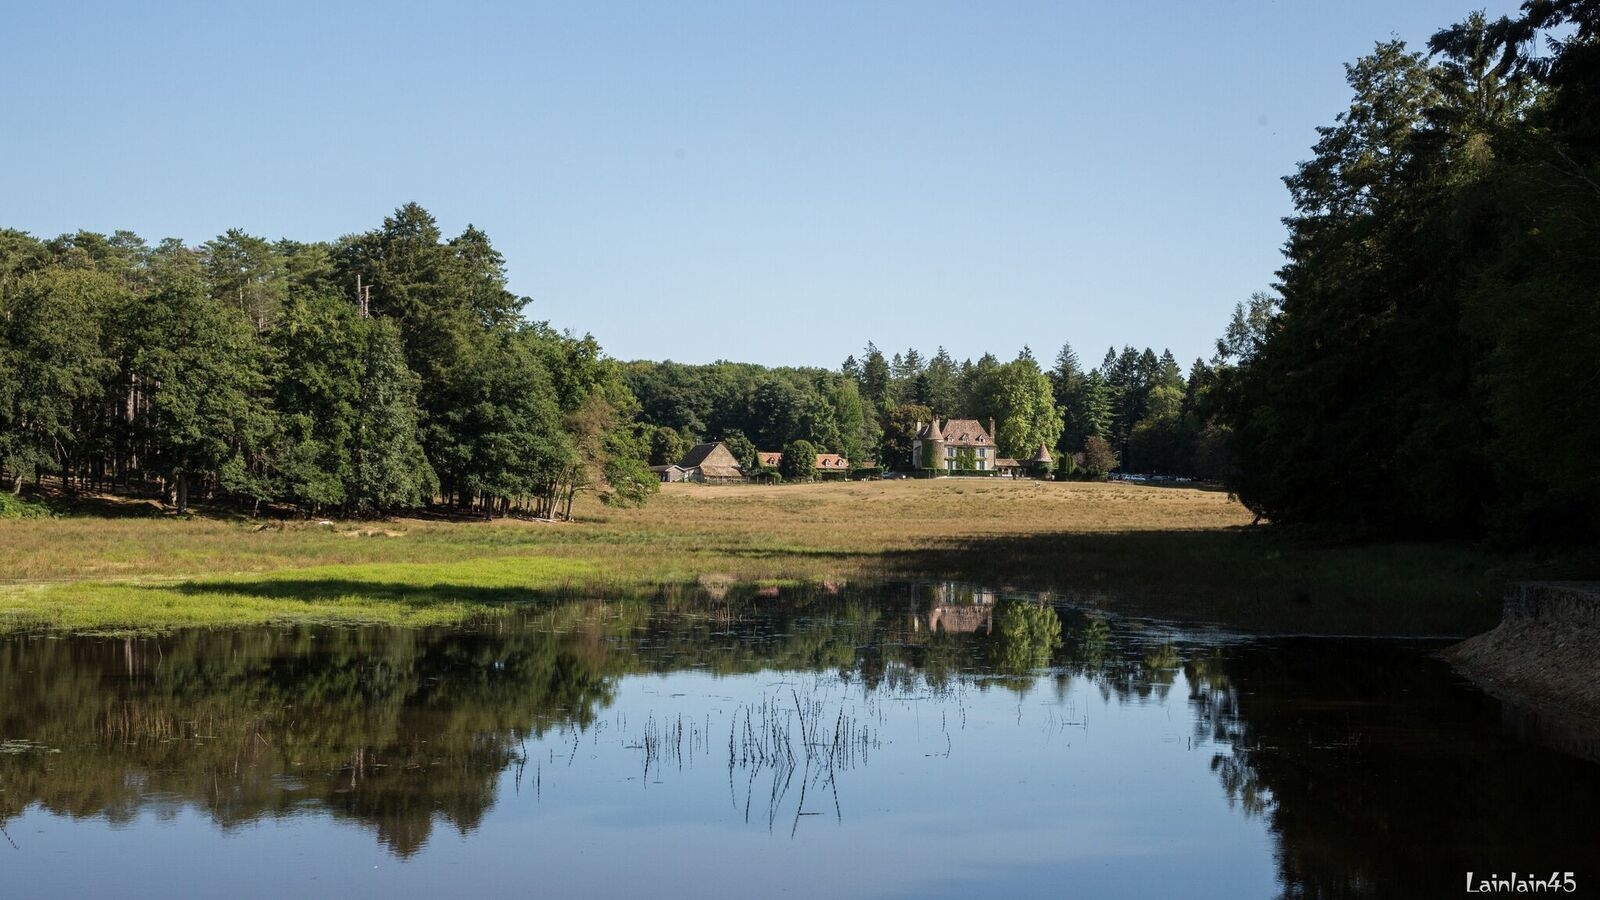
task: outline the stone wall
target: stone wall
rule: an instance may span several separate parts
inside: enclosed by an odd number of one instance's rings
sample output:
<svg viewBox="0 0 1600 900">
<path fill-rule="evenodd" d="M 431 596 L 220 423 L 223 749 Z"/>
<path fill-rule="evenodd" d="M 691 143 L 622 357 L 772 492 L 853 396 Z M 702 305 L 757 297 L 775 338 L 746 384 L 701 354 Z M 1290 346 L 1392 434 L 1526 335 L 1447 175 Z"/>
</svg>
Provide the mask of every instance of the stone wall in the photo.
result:
<svg viewBox="0 0 1600 900">
<path fill-rule="evenodd" d="M 1591 626 L 1600 626 L 1600 583 L 1586 582 L 1523 582 L 1510 584 L 1505 592 L 1502 616 L 1503 621 L 1535 620 L 1564 620 Z"/>
</svg>

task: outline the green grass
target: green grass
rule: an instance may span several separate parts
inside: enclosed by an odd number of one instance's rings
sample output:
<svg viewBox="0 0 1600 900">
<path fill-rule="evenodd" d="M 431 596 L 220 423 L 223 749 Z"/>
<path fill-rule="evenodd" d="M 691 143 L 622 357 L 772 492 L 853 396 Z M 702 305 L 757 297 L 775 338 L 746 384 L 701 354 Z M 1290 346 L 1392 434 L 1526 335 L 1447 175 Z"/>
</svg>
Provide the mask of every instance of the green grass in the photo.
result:
<svg viewBox="0 0 1600 900">
<path fill-rule="evenodd" d="M 1216 491 L 1131 485 L 922 481 L 717 487 L 671 484 L 644 509 L 613 509 L 586 502 L 574 523 L 403 521 L 331 524 L 206 516 L 180 520 L 147 503 L 83 505 L 51 519 L 0 520 L 0 629 L 156 630 L 285 622 L 377 622 L 408 625 L 446 624 L 499 614 L 506 603 L 550 597 L 639 595 L 664 585 L 692 586 L 706 580 L 766 583 L 951 579 L 1060 595 L 1118 612 L 1272 632 L 1467 635 L 1495 622 L 1503 583 L 1516 578 L 1582 575 L 1548 563 L 1502 557 L 1465 544 L 1352 543 L 1250 524 L 1250 513 Z"/>
<path fill-rule="evenodd" d="M 408 626 L 448 625 L 500 615 L 510 604 L 561 596 L 576 585 L 595 583 L 594 566 L 580 561 L 546 558 L 489 558 L 450 563 L 381 563 L 311 567 L 260 575 L 128 583 L 87 581 L 55 584 L 13 585 L 0 589 L 0 630 L 52 630 L 105 633 L 162 631 L 182 627 L 226 627 L 287 623 L 316 624 L 384 624 Z"/>
</svg>

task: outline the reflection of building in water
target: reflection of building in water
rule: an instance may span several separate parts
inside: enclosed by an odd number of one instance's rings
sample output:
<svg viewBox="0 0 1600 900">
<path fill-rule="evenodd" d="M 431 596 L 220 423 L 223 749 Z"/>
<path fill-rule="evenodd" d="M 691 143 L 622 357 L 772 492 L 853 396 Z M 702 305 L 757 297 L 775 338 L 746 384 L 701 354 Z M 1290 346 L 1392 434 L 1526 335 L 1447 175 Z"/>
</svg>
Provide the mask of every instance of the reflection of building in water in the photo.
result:
<svg viewBox="0 0 1600 900">
<path fill-rule="evenodd" d="M 958 633 L 992 632 L 992 615 L 997 596 L 994 591 L 953 582 L 941 582 L 923 587 L 919 592 L 912 618 L 913 631 Z"/>
</svg>

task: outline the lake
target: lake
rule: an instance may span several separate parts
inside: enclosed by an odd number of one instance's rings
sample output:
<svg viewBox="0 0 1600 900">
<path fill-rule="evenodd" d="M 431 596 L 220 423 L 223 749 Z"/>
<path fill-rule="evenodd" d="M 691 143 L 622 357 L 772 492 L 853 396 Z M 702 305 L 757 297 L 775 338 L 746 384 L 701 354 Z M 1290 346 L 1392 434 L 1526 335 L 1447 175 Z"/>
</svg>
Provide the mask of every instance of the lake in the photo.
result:
<svg viewBox="0 0 1600 900">
<path fill-rule="evenodd" d="M 297 628 L 183 632 L 151 638 L 16 636 L 0 639 L 0 863 L 6 896 L 411 896 L 430 895 L 718 897 L 791 896 L 1378 897 L 1463 894 L 1468 874 L 1568 871 L 1592 890 L 1600 765 L 1520 739 L 1520 720 L 1434 659 L 1444 641 L 1251 637 L 1157 621 L 1114 617 L 1033 595 L 935 583 L 793 588 L 717 585 L 641 599 L 550 603 L 460 630 Z"/>
</svg>

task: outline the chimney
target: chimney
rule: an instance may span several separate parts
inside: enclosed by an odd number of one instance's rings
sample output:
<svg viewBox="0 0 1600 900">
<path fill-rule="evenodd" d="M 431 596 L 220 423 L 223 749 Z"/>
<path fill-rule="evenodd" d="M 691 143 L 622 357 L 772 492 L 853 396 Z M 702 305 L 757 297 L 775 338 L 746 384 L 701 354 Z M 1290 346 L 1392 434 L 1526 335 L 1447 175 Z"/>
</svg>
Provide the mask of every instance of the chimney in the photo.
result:
<svg viewBox="0 0 1600 900">
<path fill-rule="evenodd" d="M 991 441 L 995 439 L 995 421 L 993 417 L 990 417 L 989 422 L 989 427 L 988 431 Z"/>
</svg>

